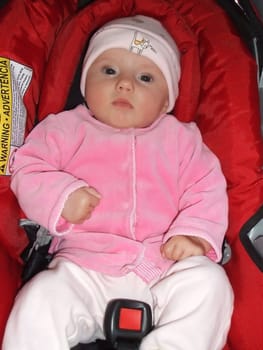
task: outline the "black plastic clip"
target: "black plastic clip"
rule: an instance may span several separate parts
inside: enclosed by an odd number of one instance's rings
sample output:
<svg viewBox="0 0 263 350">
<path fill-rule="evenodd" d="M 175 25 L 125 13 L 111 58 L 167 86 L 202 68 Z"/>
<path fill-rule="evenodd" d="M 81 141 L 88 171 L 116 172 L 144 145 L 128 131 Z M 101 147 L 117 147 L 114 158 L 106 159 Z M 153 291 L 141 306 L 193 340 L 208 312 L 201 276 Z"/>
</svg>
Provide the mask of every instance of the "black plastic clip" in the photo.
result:
<svg viewBox="0 0 263 350">
<path fill-rule="evenodd" d="M 259 269 L 263 272 L 263 205 L 242 227 L 240 233 L 240 239 L 244 247 L 251 258 L 255 263 Z"/>
<path fill-rule="evenodd" d="M 104 330 L 107 341 L 110 342 L 114 349 L 121 350 L 134 350 L 139 349 L 139 345 L 145 335 L 149 333 L 153 328 L 151 307 L 146 303 L 137 300 L 125 299 L 115 299 L 110 301 L 106 309 L 104 323 Z"/>
</svg>

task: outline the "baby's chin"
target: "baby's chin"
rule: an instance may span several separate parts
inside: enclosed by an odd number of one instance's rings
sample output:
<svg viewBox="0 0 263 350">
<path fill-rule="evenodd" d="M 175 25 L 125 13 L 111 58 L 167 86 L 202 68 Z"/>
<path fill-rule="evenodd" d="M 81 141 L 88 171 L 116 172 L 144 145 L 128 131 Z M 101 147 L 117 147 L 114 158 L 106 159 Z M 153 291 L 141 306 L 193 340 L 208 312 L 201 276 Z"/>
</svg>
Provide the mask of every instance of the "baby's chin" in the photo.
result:
<svg viewBox="0 0 263 350">
<path fill-rule="evenodd" d="M 151 123 L 147 123 L 144 121 L 138 121 L 131 117 L 123 115 L 115 115 L 117 116 L 108 117 L 107 119 L 98 117 L 99 116 L 93 116 L 95 119 L 104 124 L 110 127 L 118 129 L 123 129 L 142 128 L 146 128 L 151 125 Z"/>
</svg>

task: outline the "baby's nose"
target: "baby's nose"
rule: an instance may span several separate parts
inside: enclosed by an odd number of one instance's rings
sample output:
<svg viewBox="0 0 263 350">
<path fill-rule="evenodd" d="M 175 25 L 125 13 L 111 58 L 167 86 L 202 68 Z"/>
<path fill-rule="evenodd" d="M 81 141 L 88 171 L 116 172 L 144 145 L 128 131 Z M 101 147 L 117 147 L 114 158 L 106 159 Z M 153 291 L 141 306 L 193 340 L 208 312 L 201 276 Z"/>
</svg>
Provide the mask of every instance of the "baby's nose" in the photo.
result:
<svg viewBox="0 0 263 350">
<path fill-rule="evenodd" d="M 128 77 L 122 77 L 122 79 L 121 77 L 117 83 L 117 90 L 122 91 L 132 91 L 133 87 L 133 85 L 132 80 Z"/>
</svg>

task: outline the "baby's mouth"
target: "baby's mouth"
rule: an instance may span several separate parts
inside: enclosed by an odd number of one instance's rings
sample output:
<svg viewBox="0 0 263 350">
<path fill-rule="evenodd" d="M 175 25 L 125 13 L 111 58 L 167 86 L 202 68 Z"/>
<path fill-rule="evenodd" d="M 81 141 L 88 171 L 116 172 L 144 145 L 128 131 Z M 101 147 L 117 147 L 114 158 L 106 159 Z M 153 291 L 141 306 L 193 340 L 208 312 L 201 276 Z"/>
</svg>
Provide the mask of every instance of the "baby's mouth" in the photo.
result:
<svg viewBox="0 0 263 350">
<path fill-rule="evenodd" d="M 133 109 L 133 107 L 131 103 L 127 100 L 122 98 L 119 98 L 115 100 L 112 103 L 112 105 L 118 108 L 131 109 Z"/>
</svg>

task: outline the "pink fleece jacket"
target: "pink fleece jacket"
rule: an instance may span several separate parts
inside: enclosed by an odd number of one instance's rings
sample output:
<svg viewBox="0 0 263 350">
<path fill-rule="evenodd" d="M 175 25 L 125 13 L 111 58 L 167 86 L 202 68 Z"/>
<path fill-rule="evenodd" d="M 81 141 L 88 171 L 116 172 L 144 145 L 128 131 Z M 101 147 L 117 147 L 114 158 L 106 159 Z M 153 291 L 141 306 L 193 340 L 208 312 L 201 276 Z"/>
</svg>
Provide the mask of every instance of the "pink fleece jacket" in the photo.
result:
<svg viewBox="0 0 263 350">
<path fill-rule="evenodd" d="M 214 248 L 210 253 L 210 258 L 216 261 L 220 261 L 222 243 L 227 225 L 227 213 L 228 209 L 225 180 L 217 158 L 203 143 L 199 130 L 194 123 L 181 123 L 174 116 L 162 115 L 149 127 L 141 129 L 117 129 L 101 123 L 92 117 L 86 107 L 81 105 L 70 111 L 48 116 L 28 136 L 23 146 L 15 152 L 12 168 L 11 186 L 26 216 L 44 226 L 54 235 L 51 251 L 84 267 L 117 276 L 133 271 L 146 281 L 150 281 L 165 272 L 173 262 L 161 257 L 160 246 L 174 235 L 190 235 L 205 238 Z M 102 195 L 101 202 L 93 213 L 91 218 L 82 224 L 73 225 L 61 220 L 61 212 L 65 202 L 70 193 L 78 188 L 91 185 Z"/>
</svg>

